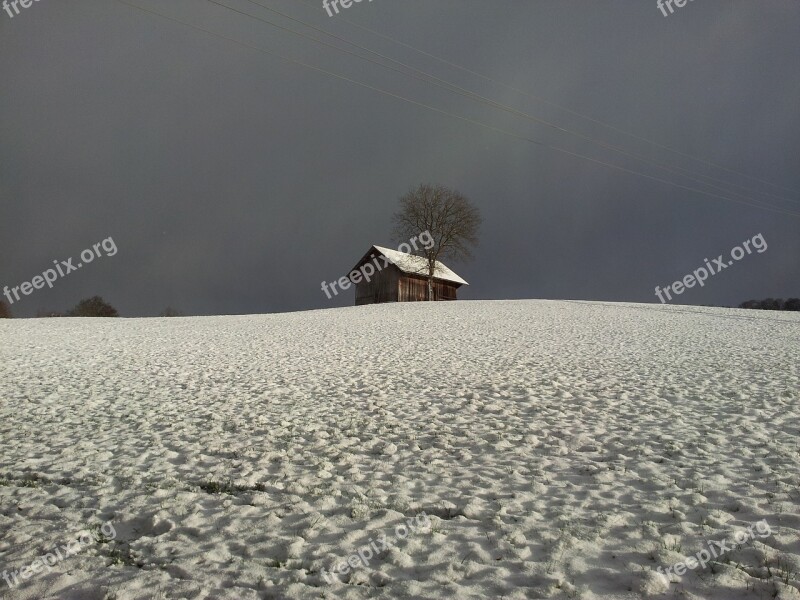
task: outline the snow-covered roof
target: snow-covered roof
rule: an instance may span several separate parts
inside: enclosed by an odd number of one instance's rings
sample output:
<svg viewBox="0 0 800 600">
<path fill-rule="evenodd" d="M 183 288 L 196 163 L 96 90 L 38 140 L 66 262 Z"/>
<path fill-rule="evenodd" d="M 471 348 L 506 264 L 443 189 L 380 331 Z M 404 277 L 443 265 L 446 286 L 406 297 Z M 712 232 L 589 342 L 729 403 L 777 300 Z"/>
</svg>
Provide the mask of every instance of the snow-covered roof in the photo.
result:
<svg viewBox="0 0 800 600">
<path fill-rule="evenodd" d="M 373 248 L 398 267 L 403 273 L 427 276 L 428 270 L 428 264 L 426 259 L 422 257 L 405 253 L 387 248 L 374 245 Z M 469 285 L 466 281 L 459 276 L 453 271 L 437 260 L 434 272 L 434 278 L 442 280 L 465 285 Z"/>
</svg>

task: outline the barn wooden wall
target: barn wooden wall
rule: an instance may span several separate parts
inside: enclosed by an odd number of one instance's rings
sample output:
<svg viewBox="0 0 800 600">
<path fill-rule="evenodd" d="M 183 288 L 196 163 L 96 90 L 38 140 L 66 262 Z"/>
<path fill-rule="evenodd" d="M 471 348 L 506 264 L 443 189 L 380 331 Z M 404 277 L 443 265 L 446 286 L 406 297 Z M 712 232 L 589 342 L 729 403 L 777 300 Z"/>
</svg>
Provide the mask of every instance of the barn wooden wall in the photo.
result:
<svg viewBox="0 0 800 600">
<path fill-rule="evenodd" d="M 356 294 L 355 305 L 393 302 L 427 301 L 427 279 L 421 276 L 404 274 L 394 264 L 376 273 L 369 282 L 365 281 L 356 284 Z M 434 281 L 433 287 L 434 295 L 434 300 L 440 301 L 449 300 L 456 300 L 457 287 L 447 282 Z"/>
<path fill-rule="evenodd" d="M 399 279 L 398 301 L 403 302 L 423 301 L 427 300 L 428 282 L 426 278 L 403 274 Z M 456 300 L 456 287 L 452 284 L 446 282 L 434 281 L 433 286 L 434 300 Z"/>
<path fill-rule="evenodd" d="M 396 302 L 397 298 L 399 270 L 393 265 L 376 273 L 369 282 L 362 281 L 356 285 L 356 305 L 392 302 Z"/>
</svg>

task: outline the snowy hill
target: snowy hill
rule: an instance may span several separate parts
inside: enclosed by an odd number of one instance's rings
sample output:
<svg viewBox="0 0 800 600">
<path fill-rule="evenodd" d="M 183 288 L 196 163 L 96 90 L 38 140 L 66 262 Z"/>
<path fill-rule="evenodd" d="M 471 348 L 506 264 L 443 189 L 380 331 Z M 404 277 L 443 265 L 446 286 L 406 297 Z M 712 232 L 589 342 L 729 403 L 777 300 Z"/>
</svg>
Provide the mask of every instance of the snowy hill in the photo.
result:
<svg viewBox="0 0 800 600">
<path fill-rule="evenodd" d="M 162 598 L 509 598 L 800 598 L 800 318 L 795 314 L 693 307 L 556 301 L 506 301 L 384 305 L 274 315 L 159 319 L 49 319 L 0 321 L 0 560 L 2 597 L 107 599 Z M 712 547 L 716 556 L 703 567 L 657 575 Z M 79 553 L 35 563 L 89 529 Z"/>
</svg>

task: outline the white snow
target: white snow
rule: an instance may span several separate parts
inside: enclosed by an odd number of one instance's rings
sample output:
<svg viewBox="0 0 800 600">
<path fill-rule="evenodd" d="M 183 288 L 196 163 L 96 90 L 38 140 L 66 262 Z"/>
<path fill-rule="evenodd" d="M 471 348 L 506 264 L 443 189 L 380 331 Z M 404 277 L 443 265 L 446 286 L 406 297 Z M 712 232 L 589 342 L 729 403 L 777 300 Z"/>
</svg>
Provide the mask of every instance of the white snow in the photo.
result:
<svg viewBox="0 0 800 600">
<path fill-rule="evenodd" d="M 800 319 L 796 314 L 678 306 L 542 301 L 393 304 L 275 315 L 160 319 L 46 319 L 0 321 L 0 570 L 18 570 L 94 525 L 111 521 L 117 539 L 91 545 L 11 590 L 0 578 L 0 596 L 17 599 L 255 598 L 583 598 L 800 598 Z M 712 565 L 665 582 L 653 570 L 668 567 L 762 519 L 773 534 L 738 547 Z M 327 584 L 321 575 L 384 534 L 393 543 L 369 562 Z M 395 527 L 424 511 L 432 526 L 396 540 Z"/>
</svg>

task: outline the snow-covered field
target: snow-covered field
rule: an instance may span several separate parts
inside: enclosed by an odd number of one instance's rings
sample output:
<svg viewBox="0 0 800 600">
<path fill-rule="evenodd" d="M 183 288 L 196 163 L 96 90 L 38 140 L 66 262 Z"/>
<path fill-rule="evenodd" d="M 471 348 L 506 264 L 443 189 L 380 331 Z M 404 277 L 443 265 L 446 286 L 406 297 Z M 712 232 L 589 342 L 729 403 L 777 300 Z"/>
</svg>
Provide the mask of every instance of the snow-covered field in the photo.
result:
<svg viewBox="0 0 800 600">
<path fill-rule="evenodd" d="M 520 598 L 800 598 L 800 317 L 796 314 L 676 306 L 544 301 L 509 301 L 387 305 L 273 315 L 160 319 L 49 319 L 0 321 L 0 567 L 10 575 L 90 528 L 95 532 L 83 549 L 21 582 L 12 590 L 0 579 L 0 596 L 14 598 L 132 599 L 137 598 Z M 713 540 L 731 547 L 706 566 L 674 575 L 669 585 L 656 573 L 707 549 Z M 327 582 L 323 575 L 384 534 L 375 556 Z M 770 529 L 737 545 L 734 535 L 761 520 Z M 96 531 L 103 522 L 113 526 L 114 540 Z M 420 525 L 403 537 L 400 525 L 409 519 Z"/>
</svg>

